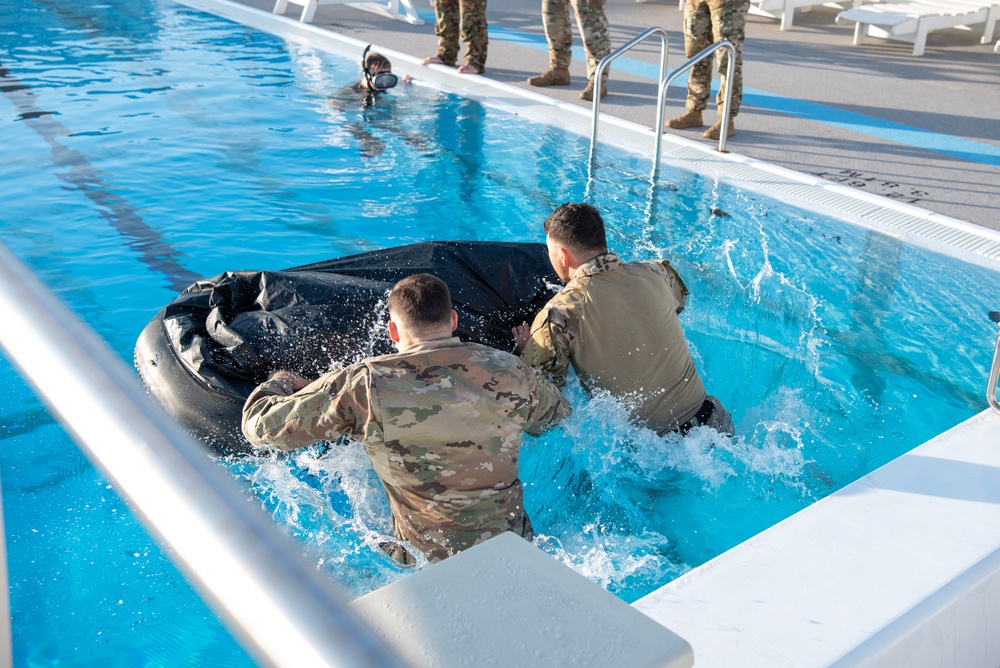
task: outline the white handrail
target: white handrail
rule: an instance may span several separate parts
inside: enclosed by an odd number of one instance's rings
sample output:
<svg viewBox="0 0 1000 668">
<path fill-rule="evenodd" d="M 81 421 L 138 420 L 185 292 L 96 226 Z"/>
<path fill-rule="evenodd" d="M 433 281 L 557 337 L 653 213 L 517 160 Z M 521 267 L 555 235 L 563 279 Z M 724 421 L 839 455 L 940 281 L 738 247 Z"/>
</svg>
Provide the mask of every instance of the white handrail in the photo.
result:
<svg viewBox="0 0 1000 668">
<path fill-rule="evenodd" d="M 0 242 L 0 347 L 86 452 L 138 512 L 148 529 L 170 548 L 172 556 L 256 659 L 265 665 L 300 668 L 306 666 L 403 666 L 384 642 L 349 609 L 330 582 L 299 554 L 300 549 L 279 533 L 273 523 L 206 452 L 148 398 L 136 376 L 96 334 L 41 284 L 35 275 Z"/>
<path fill-rule="evenodd" d="M 996 413 L 1000 414 L 1000 403 L 997 399 L 998 380 L 1000 380 L 1000 331 L 998 331 L 998 337 L 996 342 L 992 364 L 987 386 L 987 399 L 990 406 Z M 998 324 L 998 329 L 1000 329 L 1000 311 L 992 311 L 990 315 L 991 320 Z"/>
</svg>

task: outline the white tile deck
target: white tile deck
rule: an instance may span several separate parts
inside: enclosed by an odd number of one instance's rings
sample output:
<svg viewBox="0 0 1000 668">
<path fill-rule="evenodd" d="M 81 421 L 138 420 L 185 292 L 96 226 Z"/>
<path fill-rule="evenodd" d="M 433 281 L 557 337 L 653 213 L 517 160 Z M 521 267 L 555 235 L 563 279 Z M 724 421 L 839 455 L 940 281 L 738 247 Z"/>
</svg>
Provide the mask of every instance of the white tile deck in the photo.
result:
<svg viewBox="0 0 1000 668">
<path fill-rule="evenodd" d="M 698 666 L 805 666 L 856 665 L 913 666 L 931 665 L 1000 666 L 1000 416 L 987 410 L 636 602 L 634 606 L 692 642 Z"/>
</svg>

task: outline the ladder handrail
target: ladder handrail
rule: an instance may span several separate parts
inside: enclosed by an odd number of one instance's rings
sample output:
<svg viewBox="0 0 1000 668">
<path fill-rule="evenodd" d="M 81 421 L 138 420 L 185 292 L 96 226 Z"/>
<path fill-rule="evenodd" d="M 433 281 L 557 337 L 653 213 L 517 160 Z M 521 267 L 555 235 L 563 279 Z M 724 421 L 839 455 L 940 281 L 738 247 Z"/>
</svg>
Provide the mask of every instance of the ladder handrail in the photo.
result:
<svg viewBox="0 0 1000 668">
<path fill-rule="evenodd" d="M 998 336 L 994 352 L 993 360 L 987 386 L 987 399 L 990 406 L 996 413 L 1000 414 L 1000 403 L 997 399 L 998 380 L 1000 380 L 1000 331 L 998 331 Z M 990 319 L 998 324 L 998 330 L 1000 330 L 1000 311 L 994 311 L 990 313 Z"/>
<path fill-rule="evenodd" d="M 663 132 L 662 128 L 666 91 L 672 81 L 702 60 L 714 54 L 718 49 L 725 49 L 729 57 L 721 122 L 718 151 L 725 154 L 731 108 L 733 70 L 735 66 L 736 50 L 734 45 L 727 39 L 723 39 L 708 47 L 684 63 L 668 77 L 662 80 L 658 91 L 657 112 L 657 126 L 655 130 L 654 163 L 652 178 L 655 178 L 659 170 Z"/>
<path fill-rule="evenodd" d="M 591 176 L 596 161 L 597 139 L 601 100 L 600 93 L 604 72 L 611 62 L 649 37 L 657 34 L 661 40 L 661 59 L 656 112 L 653 168 L 651 178 L 654 183 L 659 171 L 662 144 L 663 122 L 666 92 L 669 86 L 677 77 L 686 72 L 703 59 L 713 55 L 718 49 L 725 49 L 729 57 L 729 67 L 727 72 L 718 149 L 719 152 L 726 152 L 732 93 L 732 73 L 736 56 L 735 46 L 727 39 L 720 40 L 688 60 L 670 75 L 666 77 L 669 39 L 667 32 L 661 27 L 651 27 L 601 60 L 594 73 L 594 93 L 589 161 Z"/>
<path fill-rule="evenodd" d="M 651 36 L 656 35 L 660 36 L 661 46 L 660 71 L 658 81 L 662 81 L 666 75 L 669 43 L 669 38 L 666 30 L 660 27 L 652 27 L 641 33 L 621 47 L 602 59 L 597 66 L 594 75 L 594 87 L 591 141 L 589 159 L 592 166 L 596 157 L 596 148 L 601 99 L 600 93 L 604 72 L 612 61 Z"/>
<path fill-rule="evenodd" d="M 186 434 L 146 394 L 138 379 L 106 342 L 43 285 L 33 272 L 0 242 L 0 347 L 89 457 L 124 496 L 160 542 L 170 547 L 169 555 L 260 663 L 271 666 L 403 666 L 389 646 L 347 605 L 330 581 L 300 555 L 301 549 L 290 542 L 208 454 L 204 447 Z"/>
</svg>

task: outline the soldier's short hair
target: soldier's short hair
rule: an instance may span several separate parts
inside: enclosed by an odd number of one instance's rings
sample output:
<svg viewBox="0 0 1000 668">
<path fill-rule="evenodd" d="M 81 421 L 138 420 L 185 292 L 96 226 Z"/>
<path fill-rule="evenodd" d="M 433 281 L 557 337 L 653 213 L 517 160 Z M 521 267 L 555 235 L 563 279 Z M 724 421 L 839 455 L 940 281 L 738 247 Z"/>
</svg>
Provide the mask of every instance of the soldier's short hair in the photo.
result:
<svg viewBox="0 0 1000 668">
<path fill-rule="evenodd" d="M 391 69 L 391 63 L 388 58 L 381 54 L 376 52 L 370 52 L 365 59 L 364 68 L 369 71 L 373 70 L 376 72 L 386 69 Z"/>
<path fill-rule="evenodd" d="M 449 289 L 443 281 L 431 274 L 415 274 L 401 280 L 395 284 L 390 293 L 388 303 L 390 316 L 408 326 L 418 330 L 451 323 L 452 302 Z"/>
<path fill-rule="evenodd" d="M 607 250 L 607 240 L 604 222 L 598 210 L 590 204 L 569 202 L 559 206 L 544 220 L 544 232 L 556 242 L 575 251 L 599 251 L 603 252 Z"/>
</svg>

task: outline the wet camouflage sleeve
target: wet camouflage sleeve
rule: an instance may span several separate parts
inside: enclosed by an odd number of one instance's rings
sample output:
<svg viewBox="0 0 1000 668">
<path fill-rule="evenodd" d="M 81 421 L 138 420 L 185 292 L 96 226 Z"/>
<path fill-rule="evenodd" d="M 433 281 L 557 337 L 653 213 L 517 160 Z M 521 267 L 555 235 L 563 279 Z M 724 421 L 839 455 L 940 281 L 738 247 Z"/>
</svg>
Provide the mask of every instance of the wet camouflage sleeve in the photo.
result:
<svg viewBox="0 0 1000 668">
<path fill-rule="evenodd" d="M 342 434 L 348 434 L 359 440 L 363 439 L 367 430 L 371 428 L 369 394 L 370 381 L 363 365 L 355 365 L 326 375 L 293 394 L 289 382 L 281 380 L 269 380 L 257 387 L 248 398 L 243 409 L 242 431 L 254 446 L 268 446 L 286 450 L 304 447 L 323 440 L 335 440 Z"/>
<path fill-rule="evenodd" d="M 661 275 L 667 283 L 678 303 L 676 313 L 679 314 L 683 311 L 686 305 L 686 297 L 691 293 L 688 289 L 678 273 L 668 260 L 649 260 L 642 263 Z"/>
<path fill-rule="evenodd" d="M 531 328 L 531 334 L 522 356 L 529 365 L 545 373 L 560 388 L 565 382 L 571 360 L 571 345 L 579 332 L 577 307 L 585 296 L 585 292 L 569 286 L 555 296 L 535 318 Z"/>
<path fill-rule="evenodd" d="M 568 402 L 557 387 L 545 377 L 535 372 L 531 367 L 526 368 L 527 383 L 529 390 L 530 403 L 528 417 L 523 427 L 526 432 L 533 435 L 539 435 L 570 415 L 571 408 Z"/>
</svg>

